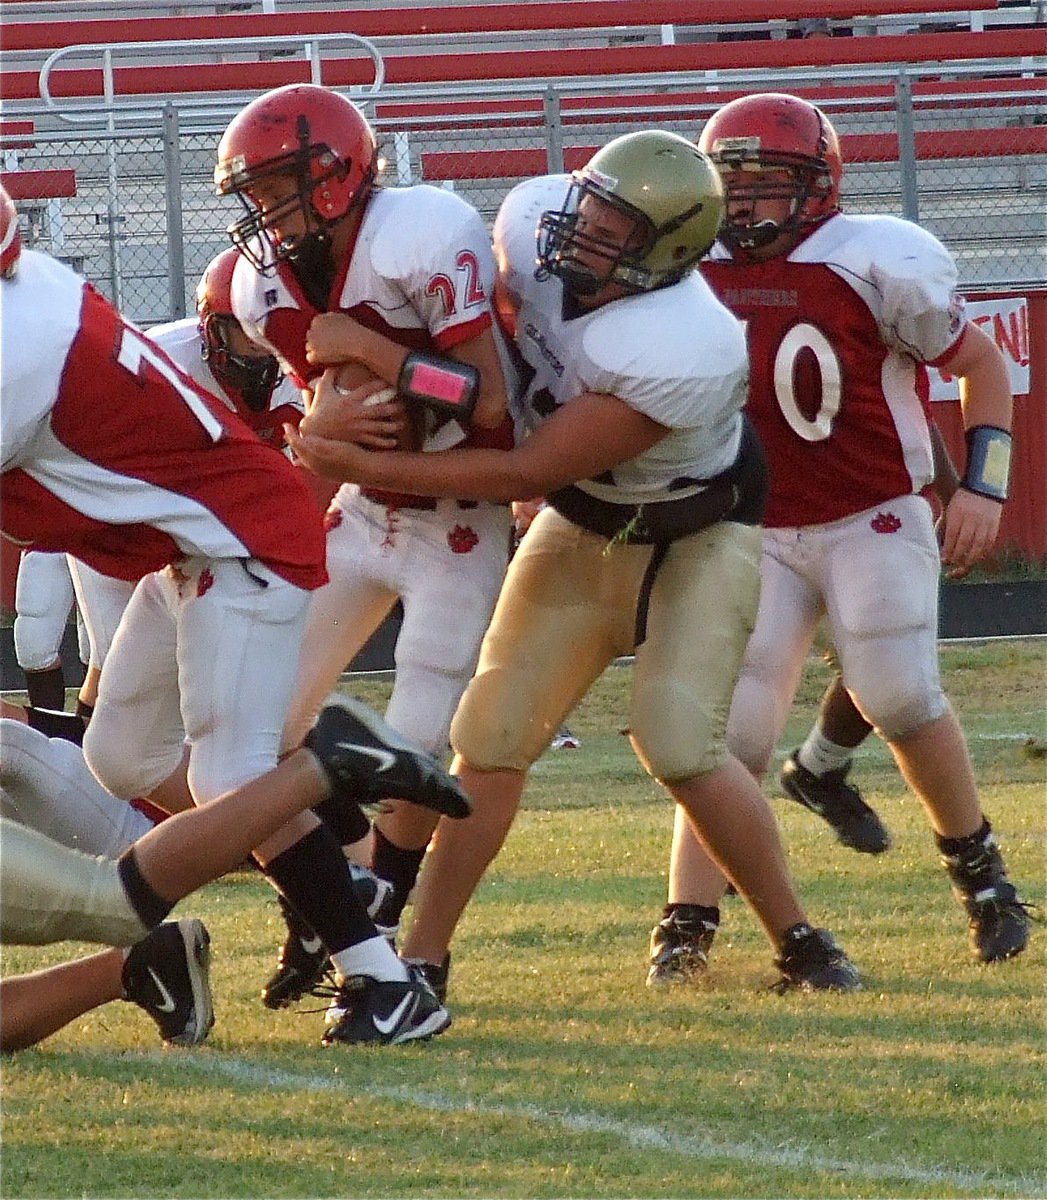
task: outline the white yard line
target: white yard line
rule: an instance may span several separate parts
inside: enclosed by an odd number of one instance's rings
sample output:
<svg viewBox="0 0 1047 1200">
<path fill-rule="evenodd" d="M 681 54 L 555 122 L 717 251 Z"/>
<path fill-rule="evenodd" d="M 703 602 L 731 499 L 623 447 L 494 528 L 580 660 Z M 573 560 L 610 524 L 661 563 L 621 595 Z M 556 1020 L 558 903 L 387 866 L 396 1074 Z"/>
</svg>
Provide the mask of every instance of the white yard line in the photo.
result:
<svg viewBox="0 0 1047 1200">
<path fill-rule="evenodd" d="M 688 1160 L 735 1162 L 750 1167 L 829 1172 L 866 1179 L 953 1187 L 984 1194 L 1047 1195 L 1047 1177 L 1041 1179 L 893 1163 L 886 1164 L 824 1155 L 812 1147 L 794 1143 L 786 1146 L 724 1140 L 645 1125 L 585 1111 L 549 1110 L 534 1104 L 496 1104 L 479 1099 L 403 1087 L 387 1087 L 349 1082 L 323 1075 L 291 1072 L 234 1057 L 206 1052 L 178 1056 L 177 1070 L 222 1077 L 238 1084 L 290 1091 L 342 1094 L 349 1097 L 370 1096 L 433 1112 L 458 1112 L 529 1121 L 578 1133 L 608 1136 L 634 1148 L 673 1154 Z M 171 1055 L 151 1052 L 139 1056 L 159 1065 L 171 1066 Z"/>
</svg>

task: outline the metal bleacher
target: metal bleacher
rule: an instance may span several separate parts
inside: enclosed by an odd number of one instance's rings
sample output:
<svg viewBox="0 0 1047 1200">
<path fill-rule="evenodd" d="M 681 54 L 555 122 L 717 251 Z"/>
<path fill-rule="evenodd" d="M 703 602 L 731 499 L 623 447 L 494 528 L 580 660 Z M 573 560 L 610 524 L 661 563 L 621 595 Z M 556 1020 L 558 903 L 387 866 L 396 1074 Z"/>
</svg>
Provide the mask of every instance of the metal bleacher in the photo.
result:
<svg viewBox="0 0 1047 1200">
<path fill-rule="evenodd" d="M 822 103 L 843 135 L 850 164 L 844 182 L 849 208 L 916 216 L 952 247 L 968 280 L 984 283 L 1047 283 L 1043 212 L 1047 193 L 1047 132 L 1044 85 L 1047 50 L 1044 4 L 999 0 L 805 0 L 612 0 L 441 5 L 391 0 L 323 9 L 290 0 L 139 2 L 128 0 L 5 0 L 0 18 L 0 136 L 6 180 L 19 175 L 30 238 L 72 259 L 140 320 L 163 320 L 184 310 L 199 271 L 223 241 L 230 212 L 213 197 L 211 175 L 216 138 L 241 105 L 266 88 L 308 79 L 344 89 L 364 106 L 384 141 L 388 183 L 432 182 L 461 190 L 490 219 L 506 190 L 524 174 L 573 165 L 593 147 L 631 126 L 658 124 L 692 136 L 724 100 L 755 90 L 790 90 Z M 832 37 L 799 37 L 801 19 L 827 21 Z"/>
</svg>

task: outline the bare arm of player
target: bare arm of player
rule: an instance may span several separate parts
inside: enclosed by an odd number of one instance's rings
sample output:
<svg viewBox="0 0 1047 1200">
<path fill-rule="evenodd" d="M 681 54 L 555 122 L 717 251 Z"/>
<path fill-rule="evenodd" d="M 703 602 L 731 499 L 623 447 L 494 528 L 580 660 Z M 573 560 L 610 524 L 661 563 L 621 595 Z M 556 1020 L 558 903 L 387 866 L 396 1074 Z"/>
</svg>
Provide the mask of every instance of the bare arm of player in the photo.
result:
<svg viewBox="0 0 1047 1200">
<path fill-rule="evenodd" d="M 349 361 L 359 362 L 380 378 L 395 386 L 410 350 L 377 331 L 369 329 L 345 313 L 322 313 L 313 318 L 306 338 L 306 357 L 315 366 L 326 366 Z M 470 423 L 485 428 L 496 428 L 505 417 L 508 402 L 504 377 L 492 329 L 488 327 L 476 336 L 460 343 L 447 352 L 447 356 L 478 368 L 481 380 L 480 391 Z"/>
<path fill-rule="evenodd" d="M 287 427 L 288 442 L 305 464 L 320 475 L 393 490 L 409 490 L 416 494 L 504 502 L 543 496 L 570 483 L 591 478 L 647 450 L 667 435 L 668 429 L 610 394 L 585 393 L 560 408 L 518 446 L 508 451 L 464 448 L 432 453 L 391 452 L 377 455 L 357 446 L 316 436 L 304 420 L 300 433 Z"/>
<path fill-rule="evenodd" d="M 944 513 L 950 501 L 961 483 L 961 479 L 941 432 L 937 425 L 932 421 L 930 428 L 931 442 L 934 470 L 932 485 L 941 505 L 941 515 L 935 526 L 940 536 L 944 528 Z M 969 566 L 951 568 L 947 573 L 949 579 L 958 580 L 966 576 L 970 570 Z"/>
<path fill-rule="evenodd" d="M 1005 360 L 994 342 L 976 325 L 969 324 L 955 354 L 944 364 L 949 373 L 958 376 L 965 429 L 969 430 L 977 426 L 988 426 L 1007 431 L 1011 429 L 1013 401 Z M 945 563 L 956 568 L 968 568 L 991 552 L 998 533 L 1002 509 L 1000 501 L 960 486 L 946 505 L 942 538 L 942 555 Z"/>
</svg>

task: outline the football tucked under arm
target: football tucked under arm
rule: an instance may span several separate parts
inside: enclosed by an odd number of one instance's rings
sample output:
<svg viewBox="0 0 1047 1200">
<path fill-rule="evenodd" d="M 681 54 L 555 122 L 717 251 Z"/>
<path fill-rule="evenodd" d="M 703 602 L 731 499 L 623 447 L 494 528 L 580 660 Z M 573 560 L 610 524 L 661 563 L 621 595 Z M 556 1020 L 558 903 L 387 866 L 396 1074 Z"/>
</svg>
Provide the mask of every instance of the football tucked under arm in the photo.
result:
<svg viewBox="0 0 1047 1200">
<path fill-rule="evenodd" d="M 420 443 L 420 429 L 412 418 L 409 409 L 387 382 L 375 376 L 361 364 L 353 362 L 327 368 L 319 379 L 315 381 L 301 426 L 303 432 L 336 440 L 351 441 L 369 449 L 416 449 Z"/>
</svg>

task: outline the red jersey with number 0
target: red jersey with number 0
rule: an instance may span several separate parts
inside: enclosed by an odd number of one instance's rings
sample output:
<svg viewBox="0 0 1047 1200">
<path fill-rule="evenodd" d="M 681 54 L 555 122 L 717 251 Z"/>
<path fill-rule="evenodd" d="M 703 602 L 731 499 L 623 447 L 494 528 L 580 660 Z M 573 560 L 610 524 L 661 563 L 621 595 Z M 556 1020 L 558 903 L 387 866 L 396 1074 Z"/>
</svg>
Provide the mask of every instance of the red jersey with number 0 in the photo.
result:
<svg viewBox="0 0 1047 1200">
<path fill-rule="evenodd" d="M 834 522 L 899 496 L 923 490 L 933 479 L 926 364 L 944 364 L 957 349 L 965 326 L 953 260 L 943 246 L 919 227 L 896 218 L 840 215 L 823 222 L 788 256 L 758 263 L 732 260 L 719 244 L 700 268 L 717 295 L 746 324 L 751 368 L 748 412 L 763 441 L 770 467 L 771 485 L 765 526 L 793 527 Z"/>
</svg>

